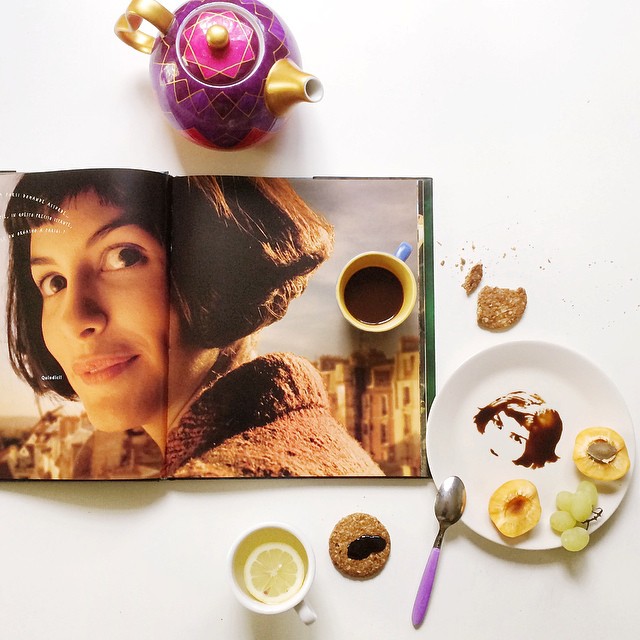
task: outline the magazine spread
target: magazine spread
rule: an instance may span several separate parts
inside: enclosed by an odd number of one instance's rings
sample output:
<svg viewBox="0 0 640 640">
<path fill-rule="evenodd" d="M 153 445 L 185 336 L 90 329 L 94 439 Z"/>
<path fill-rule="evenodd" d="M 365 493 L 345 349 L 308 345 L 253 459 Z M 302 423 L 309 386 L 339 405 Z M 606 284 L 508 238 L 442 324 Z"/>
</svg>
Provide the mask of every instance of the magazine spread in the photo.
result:
<svg viewBox="0 0 640 640">
<path fill-rule="evenodd" d="M 82 169 L 50 172 L 0 174 L 0 210 L 3 216 L 0 247 L 5 272 L 0 291 L 6 309 L 0 341 L 0 480 L 47 479 L 141 479 L 241 477 L 428 477 L 424 444 L 426 417 L 434 392 L 432 197 L 430 178 L 266 178 L 231 176 L 170 176 L 164 173 L 127 169 Z M 405 242 L 413 249 L 404 260 L 417 281 L 418 300 L 405 322 L 385 332 L 362 331 L 345 320 L 336 299 L 336 284 L 343 267 L 357 254 L 374 251 L 393 254 Z"/>
</svg>

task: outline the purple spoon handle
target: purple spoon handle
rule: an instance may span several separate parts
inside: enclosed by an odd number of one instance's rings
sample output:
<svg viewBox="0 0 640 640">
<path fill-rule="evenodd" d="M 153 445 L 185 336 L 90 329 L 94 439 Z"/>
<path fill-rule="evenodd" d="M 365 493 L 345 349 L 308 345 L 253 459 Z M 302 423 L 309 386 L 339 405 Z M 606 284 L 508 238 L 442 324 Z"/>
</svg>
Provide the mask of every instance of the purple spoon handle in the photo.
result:
<svg viewBox="0 0 640 640">
<path fill-rule="evenodd" d="M 440 553 L 440 547 L 433 547 L 430 553 L 417 593 L 412 613 L 412 622 L 414 626 L 420 625 L 424 619 L 427 609 L 432 589 Z"/>
</svg>

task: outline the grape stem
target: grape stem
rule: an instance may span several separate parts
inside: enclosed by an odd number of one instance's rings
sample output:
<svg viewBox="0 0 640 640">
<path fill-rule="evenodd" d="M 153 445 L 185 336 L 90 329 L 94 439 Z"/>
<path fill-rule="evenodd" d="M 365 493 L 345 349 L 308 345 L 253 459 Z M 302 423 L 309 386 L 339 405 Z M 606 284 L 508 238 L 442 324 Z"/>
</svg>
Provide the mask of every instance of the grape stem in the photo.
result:
<svg viewBox="0 0 640 640">
<path fill-rule="evenodd" d="M 597 521 L 603 514 L 603 509 L 599 507 L 592 511 L 592 517 L 582 522 L 586 527 L 587 531 L 589 527 L 589 523 Z"/>
</svg>

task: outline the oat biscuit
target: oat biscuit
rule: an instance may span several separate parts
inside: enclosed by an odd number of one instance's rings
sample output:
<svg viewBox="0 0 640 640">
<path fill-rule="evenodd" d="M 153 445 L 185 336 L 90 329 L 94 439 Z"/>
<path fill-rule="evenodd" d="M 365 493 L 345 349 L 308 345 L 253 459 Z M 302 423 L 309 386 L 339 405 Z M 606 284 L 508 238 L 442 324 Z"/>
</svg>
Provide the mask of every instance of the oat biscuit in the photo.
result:
<svg viewBox="0 0 640 640">
<path fill-rule="evenodd" d="M 475 263 L 468 272 L 462 285 L 462 286 L 467 294 L 468 295 L 472 294 L 476 289 L 480 283 L 483 276 L 483 267 L 482 263 Z"/>
<path fill-rule="evenodd" d="M 347 577 L 366 579 L 373 577 L 379 573 L 385 565 L 389 556 L 391 543 L 389 533 L 382 523 L 373 516 L 363 513 L 353 513 L 343 518 L 335 525 L 329 540 L 329 552 L 332 561 L 337 570 Z"/>
<path fill-rule="evenodd" d="M 527 295 L 524 288 L 512 289 L 484 286 L 479 293 L 477 303 L 477 323 L 482 328 L 492 330 L 503 330 L 509 328 L 519 321 L 525 310 L 527 303 Z"/>
</svg>

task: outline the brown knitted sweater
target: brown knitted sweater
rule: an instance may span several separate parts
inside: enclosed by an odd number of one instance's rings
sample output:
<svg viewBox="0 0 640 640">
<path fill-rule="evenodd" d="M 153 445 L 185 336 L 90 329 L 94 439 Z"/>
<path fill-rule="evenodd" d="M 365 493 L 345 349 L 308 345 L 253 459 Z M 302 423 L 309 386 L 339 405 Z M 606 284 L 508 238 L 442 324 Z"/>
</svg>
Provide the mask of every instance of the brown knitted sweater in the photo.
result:
<svg viewBox="0 0 640 640">
<path fill-rule="evenodd" d="M 215 382 L 206 386 L 176 427 L 168 434 L 165 475 L 171 477 L 263 477 L 312 476 L 380 476 L 384 473 L 352 436 L 329 414 L 327 394 L 320 375 L 308 361 L 291 354 L 272 354 L 260 357 L 233 370 Z"/>
</svg>

